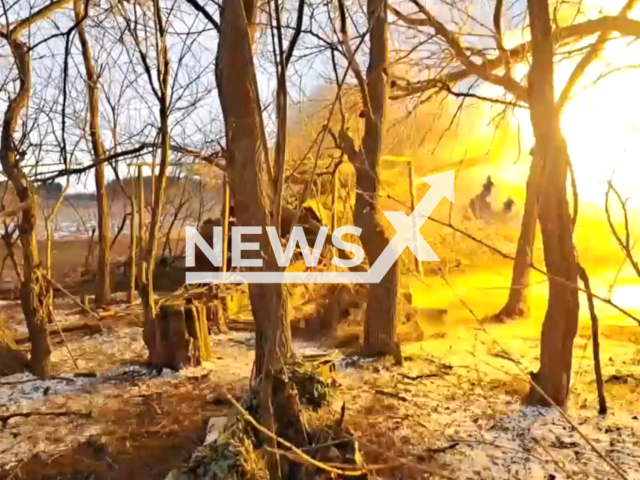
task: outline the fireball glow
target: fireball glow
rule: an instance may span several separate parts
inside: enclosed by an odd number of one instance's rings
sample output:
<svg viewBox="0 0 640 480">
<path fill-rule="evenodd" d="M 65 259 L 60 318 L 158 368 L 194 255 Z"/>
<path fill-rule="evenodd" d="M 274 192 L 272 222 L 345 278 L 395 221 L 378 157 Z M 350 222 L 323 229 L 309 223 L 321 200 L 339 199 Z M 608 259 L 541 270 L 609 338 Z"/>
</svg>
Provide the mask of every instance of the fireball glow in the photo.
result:
<svg viewBox="0 0 640 480">
<path fill-rule="evenodd" d="M 567 141 L 581 201 L 603 204 L 608 181 L 612 180 L 615 186 L 625 198 L 640 195 L 640 118 L 636 112 L 640 111 L 640 96 L 633 93 L 640 83 L 640 65 L 632 65 L 629 59 L 640 58 L 640 43 L 630 43 L 629 39 L 618 38 L 610 41 L 602 55 L 585 74 L 574 90 L 570 100 L 563 110 L 561 120 L 562 131 Z M 531 130 L 528 111 L 519 109 L 514 114 L 520 124 L 524 145 L 533 145 L 534 141 Z M 556 64 L 556 91 L 558 95 L 574 67 L 574 61 Z"/>
</svg>

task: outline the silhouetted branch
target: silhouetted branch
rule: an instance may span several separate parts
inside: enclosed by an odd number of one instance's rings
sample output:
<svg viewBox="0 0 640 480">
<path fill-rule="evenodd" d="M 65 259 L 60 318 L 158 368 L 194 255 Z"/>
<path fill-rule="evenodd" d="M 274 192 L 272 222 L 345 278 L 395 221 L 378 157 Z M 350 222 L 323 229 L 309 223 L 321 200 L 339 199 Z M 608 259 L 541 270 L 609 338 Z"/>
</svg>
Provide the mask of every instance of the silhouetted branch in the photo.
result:
<svg viewBox="0 0 640 480">
<path fill-rule="evenodd" d="M 640 21 L 621 16 L 603 16 L 596 19 L 584 21 L 556 29 L 553 33 L 554 44 L 569 40 L 576 41 L 582 38 L 601 33 L 606 31 L 619 33 L 619 35 L 640 38 Z M 421 94 L 439 87 L 442 81 L 452 85 L 478 74 L 477 71 L 484 72 L 492 72 L 506 66 L 501 55 L 476 64 L 473 71 L 465 67 L 448 72 L 438 77 L 415 82 L 409 82 L 403 85 L 399 81 L 390 98 L 395 99 L 405 98 L 414 95 Z M 531 41 L 526 41 L 506 51 L 512 63 L 518 63 L 523 61 L 531 50 Z M 394 14 L 399 13 L 412 21 L 414 26 L 416 21 L 425 26 L 432 26 L 427 18 L 418 18 L 409 17 L 394 9 L 389 8 Z"/>
<path fill-rule="evenodd" d="M 219 22 L 215 20 L 211 14 L 196 0 L 186 0 L 197 12 L 201 13 L 210 24 L 214 27 L 216 31 L 220 32 L 220 27 Z"/>
<path fill-rule="evenodd" d="M 633 248 L 632 244 L 627 204 L 628 200 L 624 200 L 618 190 L 613 185 L 609 180 L 605 198 L 605 211 L 610 229 L 615 239 L 622 251 L 629 261 L 636 274 L 640 277 L 640 264 L 633 256 Z M 609 207 L 609 201 L 611 192 L 613 192 L 617 199 L 621 207 L 623 213 L 624 227 L 624 240 L 614 224 Z"/>
<path fill-rule="evenodd" d="M 599 414 L 603 415 L 607 413 L 606 397 L 604 391 L 604 386 L 601 367 L 598 318 L 596 314 L 590 282 L 589 278 L 586 271 L 581 264 L 578 264 L 578 275 L 582 282 L 587 293 L 587 298 L 590 315 L 592 330 L 592 339 L 594 366 L 599 404 Z"/>
</svg>

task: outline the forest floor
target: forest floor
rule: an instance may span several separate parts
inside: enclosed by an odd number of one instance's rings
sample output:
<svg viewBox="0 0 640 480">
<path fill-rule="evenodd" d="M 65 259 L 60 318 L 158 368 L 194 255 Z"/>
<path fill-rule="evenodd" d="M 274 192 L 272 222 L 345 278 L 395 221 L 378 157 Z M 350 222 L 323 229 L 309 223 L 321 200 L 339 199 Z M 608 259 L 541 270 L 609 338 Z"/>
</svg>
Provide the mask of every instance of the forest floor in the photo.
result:
<svg viewBox="0 0 640 480">
<path fill-rule="evenodd" d="M 435 277 L 412 281 L 415 303 L 448 309 L 447 319 L 439 324 L 421 322 L 423 340 L 403 344 L 404 365 L 400 368 L 382 360 L 373 362 L 336 351 L 336 384 L 328 414 L 338 416 L 343 402 L 346 407 L 345 424 L 354 432 L 368 465 L 385 465 L 375 473 L 380 478 L 431 478 L 433 470 L 457 479 L 588 479 L 621 478 L 606 461 L 625 472 L 627 479 L 640 479 L 640 327 L 610 309 L 600 306 L 602 363 L 609 413 L 599 417 L 592 363 L 588 312 L 583 308 L 579 335 L 574 346 L 574 373 L 568 419 L 552 409 L 521 407 L 520 400 L 528 389 L 528 373 L 537 369 L 541 320 L 543 316 L 546 285 L 535 278 L 531 293 L 532 309 L 530 319 L 505 324 L 483 323 L 480 319 L 498 309 L 505 296 L 502 289 L 509 276 L 507 267 L 490 272 L 468 272 L 446 282 Z M 78 364 L 76 369 L 64 343 L 56 336 L 53 354 L 54 377 L 43 382 L 25 374 L 0 378 L 0 479 L 164 479 L 168 472 L 180 466 L 206 438 L 222 426 L 231 406 L 225 401 L 226 393 L 238 399 L 247 391 L 253 356 L 253 334 L 242 330 L 211 337 L 213 357 L 206 365 L 177 372 L 152 372 L 142 366 L 146 353 L 138 321 L 133 316 L 103 320 L 101 330 L 80 330 L 66 334 L 67 345 Z M 18 304 L 6 300 L 2 306 L 4 322 L 18 335 L 25 332 Z M 61 324 L 90 320 L 65 300 L 58 301 L 56 317 Z M 622 280 L 618 298 L 638 305 L 640 285 Z M 297 352 L 331 351 L 331 343 L 295 341 Z M 342 326 L 341 336 L 362 326 L 355 321 Z"/>
</svg>

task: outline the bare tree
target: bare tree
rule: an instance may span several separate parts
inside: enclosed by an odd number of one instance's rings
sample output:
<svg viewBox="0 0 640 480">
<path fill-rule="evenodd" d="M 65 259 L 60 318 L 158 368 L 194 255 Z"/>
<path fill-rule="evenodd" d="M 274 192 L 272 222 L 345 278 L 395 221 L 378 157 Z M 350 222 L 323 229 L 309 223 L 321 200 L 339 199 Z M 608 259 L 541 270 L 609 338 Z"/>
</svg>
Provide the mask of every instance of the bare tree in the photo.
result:
<svg viewBox="0 0 640 480">
<path fill-rule="evenodd" d="M 274 34 L 278 36 L 275 47 L 278 77 L 277 138 L 276 174 L 271 168 L 255 68 L 253 51 L 256 29 L 257 3 L 253 1 L 225 0 L 222 5 L 219 25 L 195 0 L 189 0 L 190 4 L 200 11 L 219 32 L 219 39 L 216 63 L 216 85 L 225 123 L 226 143 L 226 171 L 238 224 L 261 228 L 260 242 L 261 266 L 246 267 L 250 270 L 275 271 L 279 269 L 265 226 L 273 225 L 280 215 L 282 187 L 280 176 L 284 175 L 284 152 L 286 137 L 286 87 L 284 75 L 296 41 L 295 33 L 286 52 L 283 47 L 282 32 L 277 26 Z M 256 354 L 254 372 L 261 385 L 261 419 L 267 428 L 279 433 L 297 444 L 304 444 L 306 436 L 300 414 L 298 401 L 294 386 L 286 380 L 285 365 L 292 353 L 291 331 L 287 316 L 287 297 L 282 284 L 250 284 L 249 289 L 252 310 L 256 324 Z M 271 5 L 272 18 L 279 24 L 279 3 Z M 278 475 L 278 462 L 272 460 L 270 467 L 272 475 Z"/>
<path fill-rule="evenodd" d="M 527 290 L 529 284 L 530 268 L 534 246 L 537 221 L 537 192 L 533 189 L 541 183 L 539 179 L 541 158 L 535 156 L 535 148 L 531 151 L 533 159 L 529 176 L 527 181 L 525 205 L 514 265 L 509 295 L 506 303 L 495 317 L 501 320 L 523 317 L 528 313 Z M 598 37 L 587 52 L 576 65 L 563 89 L 557 102 L 557 109 L 561 112 L 571 98 L 571 93 L 586 70 L 600 55 L 607 41 L 613 32 L 605 29 Z M 629 14 L 637 4 L 639 0 L 628 0 L 617 15 L 624 16 Z M 502 14 L 501 10 L 502 4 L 501 0 L 497 0 L 494 18 Z M 498 37 L 500 34 L 500 23 L 495 22 Z"/>
<path fill-rule="evenodd" d="M 267 271 L 277 269 L 277 262 L 271 249 L 265 227 L 271 225 L 271 207 L 275 193 L 273 177 L 269 170 L 269 155 L 263 123 L 252 50 L 257 5 L 253 2 L 241 2 L 237 0 L 226 0 L 221 11 L 220 34 L 216 66 L 216 79 L 219 97 L 225 121 L 227 142 L 227 173 L 238 223 L 244 226 L 258 226 L 262 228 L 260 240 L 261 251 L 266 257 L 262 268 Z M 255 371 L 259 377 L 265 371 L 267 350 L 278 352 L 272 361 L 280 363 L 280 368 L 292 352 L 291 335 L 287 317 L 286 297 L 281 284 L 250 285 L 252 310 L 255 314 L 257 337 Z M 279 365 L 269 365 L 275 369 Z"/>
<path fill-rule="evenodd" d="M 168 171 L 171 157 L 171 144 L 169 127 L 170 79 L 170 60 L 168 50 L 168 28 L 159 0 L 153 0 L 151 14 L 151 20 L 153 27 L 153 33 L 156 39 L 154 57 L 156 62 L 155 77 L 152 71 L 148 54 L 145 50 L 139 35 L 138 6 L 133 6 L 133 19 L 122 9 L 128 31 L 134 42 L 150 86 L 154 96 L 158 103 L 159 131 L 159 144 L 160 160 L 158 176 L 153 178 L 152 189 L 153 195 L 151 207 L 151 216 L 147 241 L 144 250 L 144 256 L 142 260 L 146 267 L 142 269 L 142 276 L 138 288 L 142 301 L 144 313 L 144 330 L 143 337 L 149 351 L 149 362 L 154 365 L 159 363 L 158 353 L 156 348 L 155 307 L 155 298 L 153 286 L 153 280 L 160 220 L 163 204 Z M 143 24 L 142 28 L 146 35 L 150 33 L 146 31 L 147 25 Z M 145 205 L 139 205 L 142 210 Z"/>
<path fill-rule="evenodd" d="M 110 260 L 111 238 L 111 220 L 110 209 L 106 191 L 105 168 L 105 147 L 101 137 L 100 120 L 100 105 L 98 76 L 95 69 L 90 46 L 85 29 L 84 20 L 88 14 L 89 3 L 82 0 L 74 0 L 74 8 L 75 18 L 78 25 L 78 36 L 81 47 L 86 76 L 86 84 L 88 100 L 87 106 L 89 119 L 89 128 L 91 143 L 95 166 L 95 177 L 96 195 L 98 216 L 97 220 L 98 240 L 98 257 L 97 280 L 95 298 L 96 305 L 100 306 L 109 300 L 110 292 Z"/>
<path fill-rule="evenodd" d="M 573 229 L 566 189 L 569 161 L 567 145 L 560 128 L 560 116 L 555 104 L 554 85 L 554 48 L 548 0 L 536 1 L 530 0 L 528 4 L 531 33 L 532 59 L 528 82 L 528 94 L 531 120 L 536 144 L 536 156 L 541 157 L 541 167 L 538 215 L 541 227 L 546 269 L 549 275 L 549 295 L 547 312 L 543 323 L 540 362 L 540 369 L 533 377 L 535 383 L 530 390 L 528 401 L 534 404 L 566 406 L 570 383 L 574 338 L 577 332 L 579 307 L 577 284 L 578 270 L 573 241 Z"/>
<path fill-rule="evenodd" d="M 363 108 L 361 115 L 364 119 L 364 133 L 358 147 L 343 126 L 338 137 L 341 147 L 355 168 L 357 190 L 354 217 L 356 225 L 362 229 L 361 241 L 371 266 L 388 245 L 390 240 L 384 229 L 380 219 L 381 215 L 378 198 L 380 189 L 379 175 L 389 89 L 388 74 L 389 53 L 388 38 L 387 1 L 383 0 L 369 0 L 367 4 L 369 43 L 369 61 L 366 78 L 358 65 L 350 44 L 347 28 L 347 15 L 344 3 L 339 1 L 340 32 L 349 65 L 357 80 Z M 369 355 L 393 355 L 398 362 L 402 361 L 399 345 L 396 340 L 397 304 L 399 273 L 399 263 L 395 262 L 380 282 L 369 287 L 364 340 L 364 350 Z"/>
<path fill-rule="evenodd" d="M 4 115 L 0 145 L 0 160 L 4 173 L 13 186 L 19 201 L 25 205 L 20 222 L 20 240 L 23 256 L 23 277 L 21 283 L 21 303 L 28 329 L 31 343 L 30 369 L 34 375 L 45 378 L 49 375 L 51 349 L 49 343 L 47 327 L 51 312 L 46 308 L 47 286 L 39 259 L 36 235 L 36 200 L 33 186 L 25 174 L 16 143 L 15 134 L 23 112 L 29 100 L 31 85 L 31 49 L 21 38 L 23 33 L 36 23 L 51 16 L 54 12 L 70 3 L 70 0 L 58 0 L 50 3 L 17 21 L 7 30 L 0 30 L 0 35 L 9 45 L 18 72 L 19 82 L 17 93 L 10 99 Z"/>
</svg>

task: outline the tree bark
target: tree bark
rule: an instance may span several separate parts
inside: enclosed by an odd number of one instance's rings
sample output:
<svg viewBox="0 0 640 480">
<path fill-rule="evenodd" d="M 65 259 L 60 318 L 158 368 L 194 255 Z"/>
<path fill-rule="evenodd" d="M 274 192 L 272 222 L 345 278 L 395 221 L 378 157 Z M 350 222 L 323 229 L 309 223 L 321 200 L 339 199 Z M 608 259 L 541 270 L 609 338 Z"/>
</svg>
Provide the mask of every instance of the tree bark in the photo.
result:
<svg viewBox="0 0 640 480">
<path fill-rule="evenodd" d="M 237 225 L 262 227 L 259 241 L 262 266 L 251 267 L 246 270 L 275 271 L 279 270 L 265 227 L 273 224 L 272 209 L 276 207 L 275 197 L 277 186 L 270 173 L 269 158 L 259 96 L 252 49 L 254 19 L 256 7 L 255 0 L 224 0 L 221 10 L 219 41 L 216 62 L 216 81 L 225 124 L 227 155 L 227 172 Z M 251 306 L 256 325 L 254 376 L 259 386 L 260 422 L 269 430 L 297 445 L 306 445 L 306 431 L 295 389 L 287 380 L 285 363 L 292 355 L 291 331 L 287 316 L 287 296 L 282 284 L 249 284 L 249 291 Z M 284 470 L 277 456 L 272 454 L 268 459 L 270 478 L 292 478 L 291 473 L 300 466 L 291 464 L 287 467 L 294 470 Z M 265 438 L 267 444 L 274 449 L 278 447 L 272 438 Z"/>
<path fill-rule="evenodd" d="M 169 97 L 170 63 L 168 54 L 166 28 L 160 6 L 159 0 L 154 0 L 153 9 L 157 39 L 156 53 L 160 63 L 157 73 L 159 88 L 158 100 L 159 104 L 160 130 L 160 163 L 157 179 L 158 183 L 153 190 L 153 199 L 148 239 L 143 260 L 146 265 L 146 271 L 142 271 L 142 281 L 139 288 L 143 306 L 143 338 L 149 352 L 149 361 L 152 365 L 156 363 L 156 339 L 157 331 L 155 323 L 156 310 L 153 281 L 159 229 L 171 152 L 170 145 L 169 116 Z M 141 213 L 140 222 L 143 217 Z"/>
<path fill-rule="evenodd" d="M 145 188 L 142 167 L 138 166 L 137 171 L 137 183 L 138 189 L 136 203 L 137 201 L 138 217 L 138 256 L 138 266 L 137 271 L 138 277 L 138 285 L 141 284 L 146 276 L 146 268 L 144 248 L 145 248 L 146 211 Z"/>
<path fill-rule="evenodd" d="M 364 164 L 356 165 L 356 177 L 357 193 L 355 205 L 354 219 L 357 226 L 362 228 L 361 241 L 370 265 L 374 263 L 390 241 L 380 221 L 380 211 L 378 202 L 379 186 L 379 166 L 382 153 L 383 134 L 386 115 L 388 92 L 387 74 L 388 52 L 387 0 L 368 0 L 367 9 L 369 13 L 370 39 L 369 63 L 367 71 L 367 88 L 370 105 L 370 112 L 365 112 L 365 128 L 362 144 L 364 156 Z M 393 355 L 397 358 L 399 354 L 396 338 L 397 304 L 399 273 L 398 263 L 396 261 L 378 285 L 374 284 L 369 287 L 368 304 L 365 321 L 364 350 L 367 355 Z"/>
<path fill-rule="evenodd" d="M 533 258 L 533 250 L 535 245 L 538 211 L 537 201 L 540 182 L 539 178 L 542 158 L 538 155 L 533 155 L 526 187 L 526 196 L 524 209 L 513 268 L 512 277 L 508 298 L 506 303 L 494 317 L 499 320 L 507 320 L 525 317 L 529 313 L 528 296 L 528 290 L 530 279 L 530 268 Z"/>
<path fill-rule="evenodd" d="M 549 279 L 549 299 L 542 330 L 540 365 L 539 371 L 533 375 L 538 387 L 532 385 L 527 401 L 534 405 L 549 405 L 553 403 L 561 408 L 566 408 L 569 391 L 572 365 L 573 342 L 577 332 L 579 308 L 577 284 L 578 271 L 572 235 L 572 224 L 566 190 L 569 159 L 567 144 L 561 133 L 559 113 L 555 105 L 553 80 L 554 70 L 553 65 L 554 51 L 548 0 L 528 0 L 528 7 L 532 36 L 532 64 L 528 81 L 530 113 L 536 145 L 536 154 L 541 156 L 542 166 L 540 186 L 538 218 L 541 226 L 545 263 Z"/>
<path fill-rule="evenodd" d="M 51 311 L 47 307 L 47 290 L 38 254 L 36 234 L 36 198 L 31 185 L 21 168 L 14 141 L 14 137 L 21 114 L 29 99 L 31 85 L 30 54 L 27 46 L 17 38 L 18 33 L 11 31 L 7 39 L 16 62 L 19 76 L 19 88 L 17 94 L 9 100 L 3 121 L 0 145 L 0 159 L 4 173 L 12 184 L 20 202 L 26 204 L 19 223 L 19 237 L 22 248 L 23 262 L 23 277 L 21 281 L 21 304 L 27 325 L 31 345 L 30 368 L 33 374 L 44 379 L 49 375 L 51 350 L 46 326 L 51 316 Z"/>
<path fill-rule="evenodd" d="M 103 160 L 105 156 L 105 150 L 100 131 L 100 116 L 98 78 L 94 66 L 89 43 L 87 37 L 83 20 L 87 14 L 84 10 L 88 7 L 88 3 L 81 0 L 74 0 L 74 7 L 75 19 L 78 24 L 78 36 L 82 51 L 86 75 L 86 80 L 90 137 L 94 159 L 95 167 L 96 196 L 98 215 L 98 264 L 95 297 L 95 304 L 100 306 L 108 302 L 110 295 L 110 259 L 111 237 L 111 221 L 110 208 L 106 191 L 105 164 Z"/>
<path fill-rule="evenodd" d="M 250 0 L 225 0 L 221 11 L 220 34 L 216 65 L 216 79 L 219 97 L 225 122 L 227 149 L 228 180 L 238 226 L 261 226 L 260 249 L 264 258 L 263 269 L 274 272 L 278 267 L 264 227 L 271 225 L 271 206 L 274 193 L 268 167 L 269 157 L 266 144 L 252 50 L 253 37 L 252 28 L 255 12 L 255 3 Z M 249 289 L 251 305 L 256 324 L 256 340 L 255 375 L 261 377 L 267 365 L 267 351 L 277 352 L 268 368 L 278 370 L 292 353 L 290 326 L 287 318 L 286 297 L 282 284 L 250 284 Z"/>
</svg>

